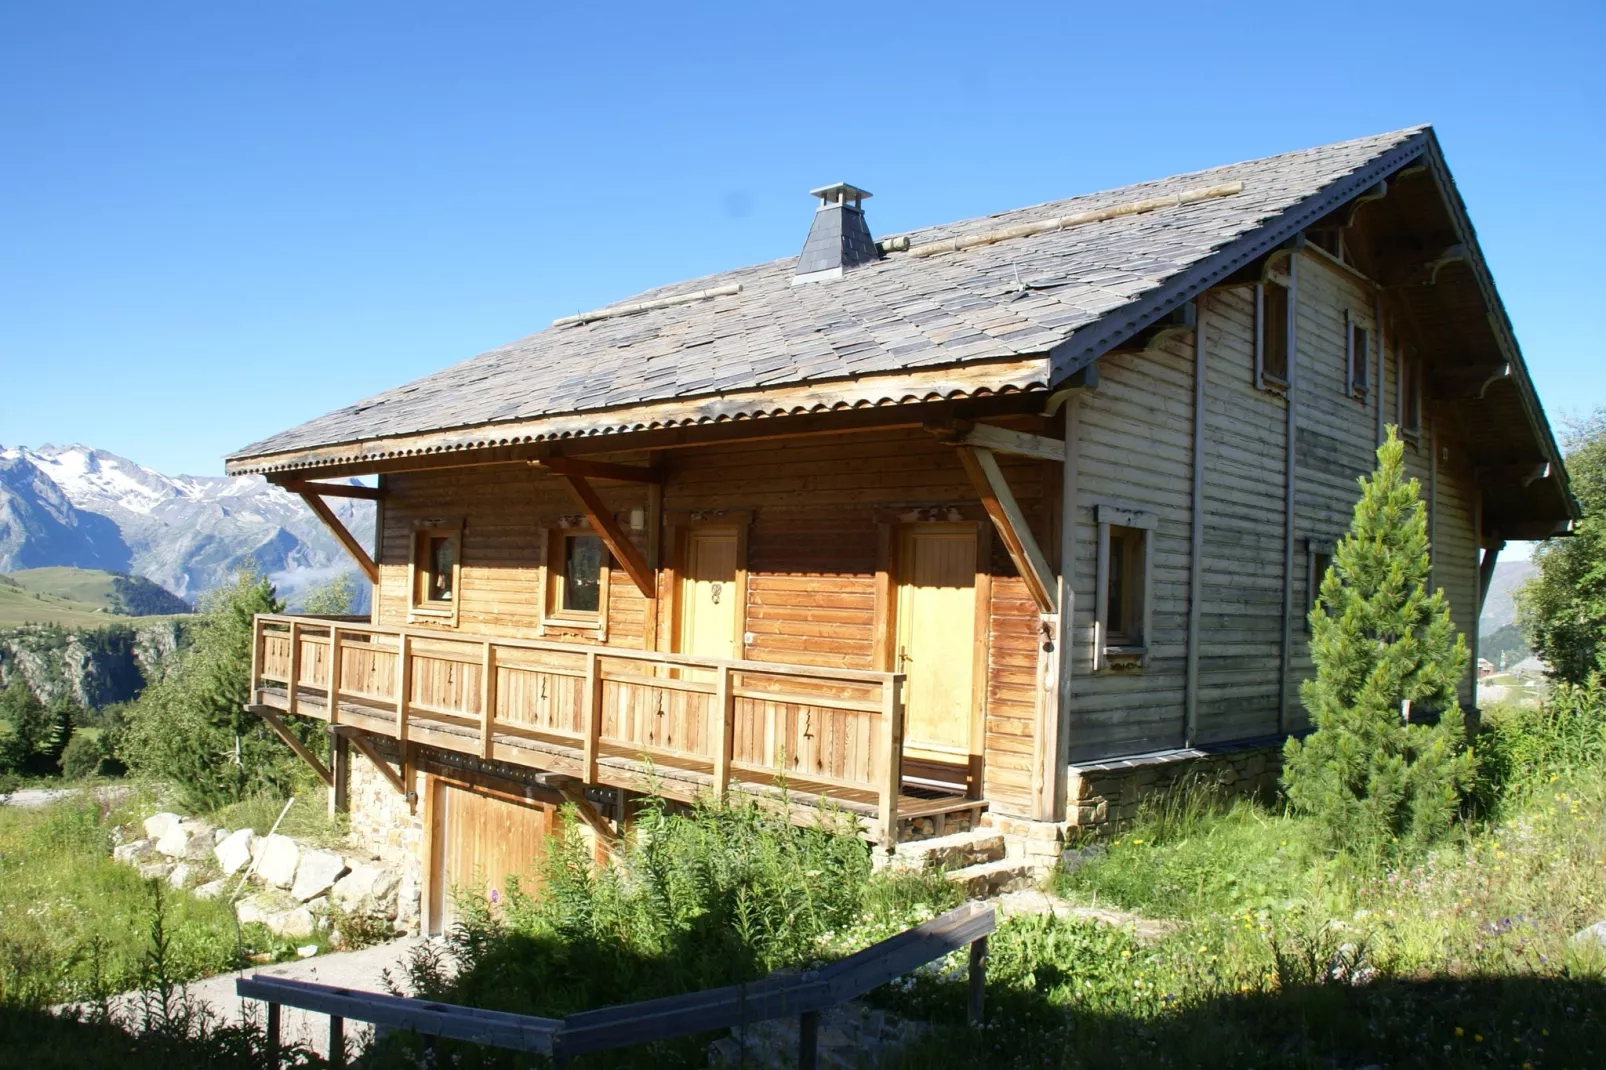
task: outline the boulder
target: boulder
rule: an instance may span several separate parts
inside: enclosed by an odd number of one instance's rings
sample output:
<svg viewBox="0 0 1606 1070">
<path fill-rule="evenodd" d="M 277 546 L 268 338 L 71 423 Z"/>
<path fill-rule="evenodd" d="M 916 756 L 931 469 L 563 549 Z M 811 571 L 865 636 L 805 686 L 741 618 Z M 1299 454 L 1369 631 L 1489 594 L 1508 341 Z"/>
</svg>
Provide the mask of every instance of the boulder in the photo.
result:
<svg viewBox="0 0 1606 1070">
<path fill-rule="evenodd" d="M 169 884 L 176 889 L 184 889 L 192 882 L 195 876 L 195 869 L 189 862 L 181 862 L 173 867 L 167 878 Z"/>
<path fill-rule="evenodd" d="M 315 927 L 315 920 L 310 910 L 278 892 L 264 892 L 242 899 L 236 906 L 236 913 L 241 925 L 256 923 L 263 925 L 277 935 L 295 938 L 304 938 L 312 935 Z"/>
<path fill-rule="evenodd" d="M 370 863 L 358 863 L 343 877 L 334 884 L 330 896 L 340 909 L 350 912 L 362 912 L 387 917 L 395 916 L 399 876 L 394 869 Z"/>
<path fill-rule="evenodd" d="M 228 835 L 213 846 L 213 853 L 226 876 L 232 876 L 248 865 L 251 861 L 253 844 L 257 837 L 251 828 L 242 828 Z"/>
<path fill-rule="evenodd" d="M 229 881 L 225 878 L 220 878 L 199 886 L 194 889 L 192 894 L 197 898 L 205 900 L 219 898 L 227 894 Z"/>
<path fill-rule="evenodd" d="M 154 849 L 154 842 L 149 839 L 138 839 L 128 843 L 122 844 L 114 848 L 112 855 L 115 861 L 125 864 L 136 864 L 149 856 Z"/>
<path fill-rule="evenodd" d="M 312 850 L 303 853 L 291 891 L 293 897 L 304 902 L 326 894 L 347 869 L 345 861 L 340 855 L 328 850 Z"/>
<path fill-rule="evenodd" d="M 147 880 L 159 880 L 167 878 L 173 867 L 173 863 L 163 861 L 139 864 L 138 870 L 140 877 Z"/>
<path fill-rule="evenodd" d="M 300 847 L 294 840 L 286 836 L 274 834 L 262 839 L 258 860 L 257 875 L 266 883 L 282 889 L 290 889 L 294 882 L 301 857 Z"/>
<path fill-rule="evenodd" d="M 418 932 L 421 924 L 420 911 L 420 885 L 418 867 L 411 864 L 403 870 L 399 879 L 395 920 L 395 926 L 398 931 L 413 933 Z"/>
<path fill-rule="evenodd" d="M 143 826 L 146 838 L 155 841 L 159 840 L 173 827 L 179 824 L 183 819 L 180 815 L 170 812 L 158 812 L 145 819 Z"/>
<path fill-rule="evenodd" d="M 201 822 L 183 821 L 170 827 L 156 842 L 156 850 L 163 855 L 177 859 L 202 860 L 210 854 L 212 845 L 211 826 Z"/>
</svg>

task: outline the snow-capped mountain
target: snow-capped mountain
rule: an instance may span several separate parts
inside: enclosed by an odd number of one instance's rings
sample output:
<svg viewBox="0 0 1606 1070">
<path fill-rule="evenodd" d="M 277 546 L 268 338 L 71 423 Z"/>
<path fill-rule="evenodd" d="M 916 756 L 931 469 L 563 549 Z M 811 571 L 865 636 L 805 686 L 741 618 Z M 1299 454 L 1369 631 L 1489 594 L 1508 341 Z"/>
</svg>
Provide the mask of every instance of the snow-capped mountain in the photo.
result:
<svg viewBox="0 0 1606 1070">
<path fill-rule="evenodd" d="M 226 582 L 241 563 L 252 562 L 272 579 L 284 597 L 353 569 L 349 557 L 299 498 L 274 487 L 259 477 L 213 477 L 169 476 L 114 454 L 80 445 L 61 447 L 47 445 L 36 450 L 23 447 L 0 448 L 0 572 L 56 564 L 127 572 L 146 577 L 187 600 Z M 332 498 L 330 506 L 359 540 L 371 545 L 374 511 L 371 501 Z"/>
</svg>

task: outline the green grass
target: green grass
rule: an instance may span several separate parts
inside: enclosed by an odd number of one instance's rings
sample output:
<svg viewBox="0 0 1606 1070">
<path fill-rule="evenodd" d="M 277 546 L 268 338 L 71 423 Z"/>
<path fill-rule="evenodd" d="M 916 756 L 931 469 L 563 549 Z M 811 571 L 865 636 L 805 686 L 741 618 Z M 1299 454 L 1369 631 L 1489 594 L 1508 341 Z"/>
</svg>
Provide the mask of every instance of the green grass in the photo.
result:
<svg viewBox="0 0 1606 1070">
<path fill-rule="evenodd" d="M 96 627 L 129 619 L 117 615 L 103 607 L 58 596 L 28 590 L 20 586 L 0 583 L 0 628 L 19 626 L 25 624 L 55 624 L 65 627 Z"/>
<path fill-rule="evenodd" d="M 27 623 L 54 624 L 66 627 L 94 627 L 129 619 L 138 612 L 129 613 L 128 599 L 132 598 L 144 605 L 176 608 L 179 600 L 150 581 L 137 577 L 120 576 L 107 571 L 64 567 L 45 567 L 0 574 L 0 627 L 12 627 Z"/>
</svg>

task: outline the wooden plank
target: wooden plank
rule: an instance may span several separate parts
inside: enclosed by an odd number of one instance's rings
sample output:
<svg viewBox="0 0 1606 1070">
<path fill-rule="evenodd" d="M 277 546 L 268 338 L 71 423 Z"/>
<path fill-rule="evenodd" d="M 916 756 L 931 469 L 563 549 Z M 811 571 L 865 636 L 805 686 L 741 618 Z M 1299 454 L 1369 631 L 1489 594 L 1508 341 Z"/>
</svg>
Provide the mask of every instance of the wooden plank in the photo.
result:
<svg viewBox="0 0 1606 1070">
<path fill-rule="evenodd" d="M 340 645 L 341 629 L 337 626 L 331 625 L 329 645 L 330 651 L 328 673 L 328 719 L 331 726 L 338 724 L 339 706 L 342 670 Z"/>
<path fill-rule="evenodd" d="M 565 479 L 590 520 L 596 532 L 645 598 L 651 599 L 657 596 L 652 575 L 639 551 L 619 526 L 612 513 L 583 476 L 566 474 Z"/>
<path fill-rule="evenodd" d="M 529 462 L 533 467 L 561 475 L 660 485 L 666 481 L 666 473 L 660 469 L 566 457 L 550 457 Z"/>
<path fill-rule="evenodd" d="M 1009 454 L 1060 463 L 1065 461 L 1066 454 L 1064 442 L 1049 437 L 992 425 L 979 423 L 974 425 L 958 440 L 959 444 L 973 446 Z"/>
<path fill-rule="evenodd" d="M 344 1033 L 344 1018 L 338 1015 L 330 1014 L 329 1019 L 328 1052 L 328 1064 L 331 1070 L 339 1070 L 346 1065 L 346 1053 Z"/>
<path fill-rule="evenodd" d="M 279 480 L 274 484 L 285 490 L 300 495 L 332 496 L 375 501 L 383 500 L 386 496 L 386 491 L 380 488 L 349 484 L 331 484 L 298 479 Z"/>
<path fill-rule="evenodd" d="M 1184 689 L 1184 746 L 1192 746 L 1197 734 L 1201 633 L 1205 524 L 1205 480 L 1207 357 L 1205 320 L 1208 294 L 1200 294 L 1196 299 L 1193 376 L 1191 517 L 1189 563 L 1189 585 Z"/>
<path fill-rule="evenodd" d="M 333 787 L 334 779 L 329 769 L 302 743 L 271 708 L 261 705 L 251 705 L 246 708 L 257 714 L 281 740 L 285 742 L 303 761 L 307 763 L 325 784 Z"/>
<path fill-rule="evenodd" d="M 735 704 L 732 689 L 731 669 L 727 666 L 717 670 L 715 694 L 711 708 L 715 734 L 714 780 L 713 789 L 716 798 L 724 800 L 728 794 L 735 727 Z"/>
<path fill-rule="evenodd" d="M 401 777 L 361 733 L 351 732 L 346 734 L 350 742 L 386 779 L 397 793 L 405 797 L 408 792 Z"/>
<path fill-rule="evenodd" d="M 291 620 L 289 631 L 289 664 L 287 684 L 287 712 L 292 715 L 298 714 L 300 677 L 301 647 L 299 635 L 300 621 Z"/>
<path fill-rule="evenodd" d="M 1041 611 L 1047 613 L 1058 612 L 1053 574 L 990 450 L 961 445 L 957 451 L 961 461 L 1020 574 Z"/>
<path fill-rule="evenodd" d="M 376 584 L 380 581 L 377 565 L 367 552 L 322 499 L 316 494 L 304 493 L 300 496 L 357 564 L 369 581 Z"/>
<path fill-rule="evenodd" d="M 1285 392 L 1285 456 L 1283 590 L 1277 726 L 1278 733 L 1286 733 L 1289 720 L 1289 694 L 1293 668 L 1294 562 L 1297 519 L 1297 461 L 1296 450 L 1298 419 L 1297 369 L 1298 361 L 1297 334 L 1298 286 L 1297 257 L 1290 257 L 1287 292 L 1287 378 Z"/>
<path fill-rule="evenodd" d="M 988 950 L 988 937 L 984 935 L 971 942 L 969 950 L 968 981 L 968 1021 L 971 1026 L 978 1027 L 984 1023 L 985 967 Z"/>
<path fill-rule="evenodd" d="M 587 784 L 596 783 L 598 752 L 603 720 L 601 708 L 603 681 L 600 670 L 597 650 L 587 652 L 586 673 L 581 697 L 582 707 L 582 721 L 584 737 L 582 763 L 582 778 Z"/>
<path fill-rule="evenodd" d="M 410 650 L 410 635 L 402 631 L 398 636 L 398 651 L 396 671 L 396 685 L 397 739 L 404 747 L 408 739 L 408 718 L 411 699 L 410 694 L 412 679 L 412 658 Z"/>
<path fill-rule="evenodd" d="M 486 639 L 483 644 L 480 693 L 481 715 L 480 721 L 481 743 L 480 758 L 491 759 L 494 747 L 494 709 L 497 698 L 496 683 L 497 666 L 495 644 Z"/>
<path fill-rule="evenodd" d="M 889 848 L 896 843 L 897 827 L 897 810 L 902 781 L 903 713 L 903 701 L 904 673 L 893 674 L 883 686 L 882 741 L 881 754 L 885 767 L 881 772 L 882 777 L 878 804 L 882 844 Z"/>
</svg>

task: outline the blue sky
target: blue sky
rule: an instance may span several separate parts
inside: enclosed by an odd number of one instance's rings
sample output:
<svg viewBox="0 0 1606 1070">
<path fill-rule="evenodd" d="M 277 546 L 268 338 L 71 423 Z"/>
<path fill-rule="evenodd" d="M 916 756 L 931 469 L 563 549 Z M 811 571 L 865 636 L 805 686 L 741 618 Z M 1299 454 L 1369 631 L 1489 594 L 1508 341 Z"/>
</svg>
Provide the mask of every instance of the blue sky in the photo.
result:
<svg viewBox="0 0 1606 1070">
<path fill-rule="evenodd" d="M 1606 362 L 1600 337 L 1606 160 L 1606 5 L 1365 4 L 1112 5 L 708 5 L 168 3 L 5 4 L 0 14 L 0 444 L 85 441 L 172 473 L 219 473 L 222 454 L 272 432 L 652 285 L 797 253 L 809 222 L 808 188 L 841 179 L 872 189 L 871 227 L 880 234 L 1422 122 L 1435 123 L 1553 420 L 1606 403 Z"/>
</svg>

